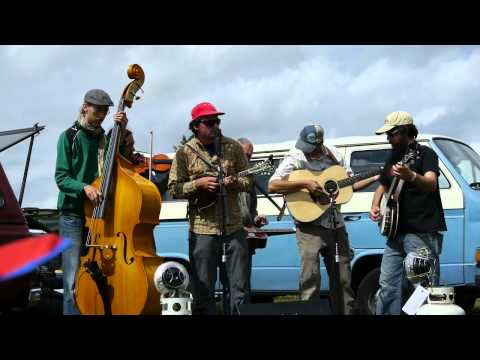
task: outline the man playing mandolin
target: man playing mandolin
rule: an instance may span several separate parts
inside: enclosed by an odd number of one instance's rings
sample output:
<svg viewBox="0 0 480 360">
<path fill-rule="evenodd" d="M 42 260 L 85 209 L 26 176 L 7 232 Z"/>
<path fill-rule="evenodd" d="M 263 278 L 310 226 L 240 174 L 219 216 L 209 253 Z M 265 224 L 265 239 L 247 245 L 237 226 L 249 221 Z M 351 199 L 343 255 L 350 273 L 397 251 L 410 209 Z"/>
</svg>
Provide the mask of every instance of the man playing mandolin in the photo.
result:
<svg viewBox="0 0 480 360">
<path fill-rule="evenodd" d="M 89 199 L 95 206 L 99 203 L 103 194 L 97 189 L 90 185 L 98 175 L 103 163 L 104 155 L 108 140 L 101 125 L 109 111 L 109 107 L 114 105 L 111 98 L 104 90 L 94 89 L 87 92 L 84 97 L 84 101 L 77 119 L 73 126 L 61 133 L 58 142 L 55 178 L 59 191 L 58 202 L 57 206 L 60 211 L 59 230 L 60 235 L 71 240 L 72 246 L 62 253 L 62 261 L 64 289 L 63 314 L 68 315 L 79 314 L 74 299 L 72 290 L 74 285 L 75 275 L 79 267 L 81 243 L 85 220 L 84 209 L 84 200 Z M 124 129 L 128 120 L 125 112 L 119 112 L 114 115 L 114 121 L 119 122 Z"/>
<path fill-rule="evenodd" d="M 383 196 L 388 193 L 395 178 L 400 179 L 398 191 L 398 224 L 395 230 L 394 236 L 389 236 L 382 259 L 380 279 L 380 291 L 377 298 L 376 313 L 384 315 L 400 315 L 402 303 L 402 289 L 408 284 L 404 275 L 403 260 L 408 253 L 427 246 L 435 259 L 436 266 L 433 281 L 433 285 L 438 285 L 440 272 L 439 255 L 441 251 L 443 237 L 440 231 L 447 231 L 440 195 L 438 181 L 439 171 L 438 158 L 433 150 L 416 142 L 418 131 L 413 122 L 413 118 L 409 113 L 402 111 L 391 112 L 386 118 L 384 126 L 377 130 L 376 135 L 385 133 L 392 147 L 392 153 L 386 163 L 380 178 L 380 184 L 375 192 L 370 213 L 370 218 L 375 221 L 383 221 L 381 212 L 380 203 Z M 412 160 L 406 163 L 400 162 L 408 154 L 412 154 Z"/>
<path fill-rule="evenodd" d="M 315 300 L 320 298 L 321 280 L 319 256 L 323 254 L 330 283 L 330 295 L 334 311 L 338 314 L 351 314 L 354 306 L 354 293 L 350 286 L 351 278 L 351 271 L 350 264 L 351 256 L 348 238 L 343 219 L 338 204 L 335 210 L 335 224 L 331 224 L 328 210 L 311 222 L 301 222 L 296 219 L 297 235 L 297 241 L 301 257 L 300 290 L 301 300 Z M 328 147 L 323 143 L 324 131 L 320 125 L 308 125 L 303 128 L 294 149 L 287 154 L 269 181 L 268 192 L 287 194 L 306 189 L 321 202 L 329 202 L 329 197 L 320 184 L 315 180 L 289 180 L 290 175 L 297 170 L 303 169 L 315 171 L 323 171 L 335 165 L 340 165 L 346 169 L 349 176 L 353 173 L 346 165 L 340 153 L 333 147 Z M 353 184 L 353 189 L 358 190 L 367 186 L 376 180 L 377 175 Z M 338 241 L 340 259 L 339 264 L 339 276 L 335 268 L 336 241 Z"/>
<path fill-rule="evenodd" d="M 203 102 L 192 108 L 192 117 L 189 127 L 195 136 L 177 151 L 170 171 L 168 187 L 172 198 L 187 198 L 189 202 L 188 214 L 190 224 L 189 233 L 189 254 L 192 270 L 193 314 L 216 314 L 215 295 L 217 272 L 222 256 L 226 256 L 225 268 L 227 277 L 224 283 L 228 283 L 230 298 L 230 309 L 224 311 L 233 313 L 238 312 L 238 306 L 249 301 L 248 280 L 248 247 L 238 202 L 238 192 L 250 190 L 251 177 L 238 177 L 231 176 L 247 169 L 248 161 L 239 143 L 231 138 L 222 136 L 219 130 L 220 120 L 218 116 L 225 114 L 217 111 L 211 103 Z M 218 176 L 220 163 L 226 176 L 223 182 L 226 199 L 216 196 L 220 186 Z M 213 196 L 214 202 L 202 208 L 199 204 L 199 198 Z"/>
</svg>

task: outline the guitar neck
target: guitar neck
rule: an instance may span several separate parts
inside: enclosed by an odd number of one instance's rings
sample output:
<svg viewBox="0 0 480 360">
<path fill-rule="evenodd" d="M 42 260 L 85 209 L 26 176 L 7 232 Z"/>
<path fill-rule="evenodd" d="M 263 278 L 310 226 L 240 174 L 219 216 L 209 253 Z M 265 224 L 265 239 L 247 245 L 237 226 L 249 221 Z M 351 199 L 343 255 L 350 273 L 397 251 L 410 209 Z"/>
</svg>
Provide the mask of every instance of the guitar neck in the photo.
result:
<svg viewBox="0 0 480 360">
<path fill-rule="evenodd" d="M 371 170 L 348 178 L 338 181 L 338 186 L 341 188 L 348 186 L 350 186 L 357 182 L 370 177 L 377 175 L 381 172 L 381 169 L 374 169 L 376 170 Z"/>
</svg>

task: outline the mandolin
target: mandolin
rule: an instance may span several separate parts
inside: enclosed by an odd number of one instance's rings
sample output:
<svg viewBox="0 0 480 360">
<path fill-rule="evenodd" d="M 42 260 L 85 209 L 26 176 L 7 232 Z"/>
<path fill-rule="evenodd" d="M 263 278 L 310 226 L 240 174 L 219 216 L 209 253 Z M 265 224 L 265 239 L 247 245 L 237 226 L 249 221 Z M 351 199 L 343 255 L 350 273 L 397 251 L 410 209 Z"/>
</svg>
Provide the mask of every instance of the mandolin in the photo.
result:
<svg viewBox="0 0 480 360">
<path fill-rule="evenodd" d="M 273 155 L 271 155 L 267 160 L 260 162 L 254 166 L 238 173 L 233 177 L 239 178 L 260 173 L 270 173 L 274 171 Z M 194 200 L 194 204 L 197 208 L 199 212 L 201 212 L 206 209 L 209 208 L 215 204 L 217 200 L 217 192 L 200 191 Z"/>
</svg>

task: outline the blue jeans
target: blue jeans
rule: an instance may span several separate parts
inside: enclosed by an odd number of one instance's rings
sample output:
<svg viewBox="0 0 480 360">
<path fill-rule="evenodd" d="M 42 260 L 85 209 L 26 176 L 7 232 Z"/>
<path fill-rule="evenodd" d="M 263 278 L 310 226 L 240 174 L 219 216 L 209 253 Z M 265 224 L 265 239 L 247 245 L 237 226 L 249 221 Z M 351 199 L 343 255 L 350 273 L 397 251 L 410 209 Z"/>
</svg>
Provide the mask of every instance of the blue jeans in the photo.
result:
<svg viewBox="0 0 480 360">
<path fill-rule="evenodd" d="M 408 233 L 399 235 L 392 241 L 387 241 L 381 264 L 380 287 L 376 303 L 376 315 L 400 315 L 403 301 L 403 291 L 408 285 L 408 280 L 405 275 L 403 260 L 409 252 L 413 252 L 422 247 L 428 247 L 432 253 L 436 264 L 435 273 L 432 280 L 434 286 L 438 286 L 440 277 L 440 269 L 439 256 L 441 252 L 443 235 L 439 233 L 425 233 L 419 234 Z"/>
<path fill-rule="evenodd" d="M 63 315 L 81 315 L 75 303 L 73 292 L 73 290 L 76 273 L 79 267 L 80 257 L 80 250 L 82 238 L 83 223 L 83 219 L 78 217 L 73 216 L 61 215 L 59 223 L 59 233 L 61 237 L 69 238 L 71 241 L 71 246 L 62 253 L 63 283 L 63 287 L 64 291 L 63 296 Z"/>
<path fill-rule="evenodd" d="M 189 248 L 189 253 L 192 272 L 193 314 L 216 314 L 215 297 L 215 285 L 217 278 L 217 267 L 221 267 L 220 276 L 222 284 L 228 288 L 230 307 L 230 314 L 238 314 L 238 308 L 241 304 L 248 303 L 250 298 L 249 287 L 249 252 L 245 230 L 241 229 L 224 237 L 213 235 L 190 233 Z M 223 249 L 222 244 L 223 239 L 227 245 L 226 250 L 227 260 L 225 264 L 222 264 L 221 257 Z"/>
</svg>

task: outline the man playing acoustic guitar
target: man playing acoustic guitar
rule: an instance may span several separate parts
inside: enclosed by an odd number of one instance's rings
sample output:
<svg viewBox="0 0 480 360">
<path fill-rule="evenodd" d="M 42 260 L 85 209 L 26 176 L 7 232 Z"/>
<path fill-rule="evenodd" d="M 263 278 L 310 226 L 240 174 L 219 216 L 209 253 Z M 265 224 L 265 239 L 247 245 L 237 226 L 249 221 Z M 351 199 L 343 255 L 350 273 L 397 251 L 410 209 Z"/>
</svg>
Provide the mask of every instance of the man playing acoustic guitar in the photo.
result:
<svg viewBox="0 0 480 360">
<path fill-rule="evenodd" d="M 381 199 L 388 191 L 394 177 L 401 179 L 403 183 L 398 199 L 398 225 L 394 236 L 389 236 L 382 259 L 380 279 L 380 291 L 377 298 L 376 313 L 384 315 L 400 315 L 402 303 L 402 290 L 408 283 L 405 278 L 404 273 L 403 260 L 408 253 L 427 246 L 435 259 L 436 266 L 432 284 L 438 285 L 440 268 L 439 259 L 443 237 L 440 231 L 447 231 L 440 195 L 438 181 L 439 171 L 438 158 L 433 150 L 416 142 L 418 131 L 413 122 L 413 118 L 409 113 L 402 111 L 391 112 L 386 118 L 384 126 L 377 130 L 376 135 L 385 133 L 392 147 L 392 153 L 386 163 L 380 178 L 380 184 L 375 192 L 369 217 L 376 222 L 382 220 L 380 205 Z M 403 165 L 399 161 L 408 153 L 415 153 L 411 166 Z"/>
<path fill-rule="evenodd" d="M 351 270 L 350 265 L 351 255 L 348 237 L 342 215 L 340 213 L 340 206 L 336 205 L 334 224 L 330 224 L 329 211 L 322 213 L 318 218 L 308 222 L 295 221 L 297 230 L 297 241 L 301 257 L 300 292 L 301 300 L 312 300 L 320 298 L 321 278 L 319 256 L 323 255 L 330 282 L 330 293 L 331 301 L 335 314 L 351 314 L 354 306 L 354 294 L 351 288 Z M 324 130 L 320 125 L 307 125 L 302 130 L 294 149 L 287 154 L 269 181 L 268 192 L 287 194 L 297 192 L 303 189 L 307 189 L 311 195 L 328 202 L 329 198 L 320 184 L 315 180 L 289 180 L 290 175 L 297 170 L 304 169 L 314 171 L 323 171 L 335 165 L 339 165 L 345 168 L 348 175 L 353 174 L 350 168 L 346 167 L 342 155 L 333 147 L 328 147 L 323 144 Z M 376 180 L 378 175 L 353 184 L 353 190 L 359 190 L 367 186 Z M 340 259 L 339 264 L 339 276 L 335 270 L 336 241 L 338 241 Z"/>
</svg>

